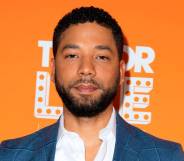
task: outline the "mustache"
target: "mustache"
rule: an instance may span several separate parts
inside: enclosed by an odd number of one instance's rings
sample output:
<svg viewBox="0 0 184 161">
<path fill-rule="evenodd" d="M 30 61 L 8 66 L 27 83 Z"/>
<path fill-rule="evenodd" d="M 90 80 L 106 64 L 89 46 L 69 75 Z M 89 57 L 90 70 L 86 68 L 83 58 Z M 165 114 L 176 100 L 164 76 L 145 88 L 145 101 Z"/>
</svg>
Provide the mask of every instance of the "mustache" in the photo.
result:
<svg viewBox="0 0 184 161">
<path fill-rule="evenodd" d="M 95 80 L 91 78 L 81 78 L 81 79 L 74 81 L 69 85 L 69 89 L 70 88 L 79 84 L 83 84 L 81 83 L 87 84 L 91 84 L 97 87 L 98 88 L 102 88 L 103 89 L 102 85 Z"/>
<path fill-rule="evenodd" d="M 71 88 L 79 84 L 85 83 L 86 84 L 91 84 L 98 88 L 103 89 L 104 89 L 103 84 L 90 77 L 81 77 L 81 78 L 77 80 L 73 80 L 68 86 L 68 88 Z M 58 81 L 58 78 L 57 71 L 55 68 L 55 76 L 54 74 L 55 79 L 55 83 L 59 82 Z"/>
</svg>

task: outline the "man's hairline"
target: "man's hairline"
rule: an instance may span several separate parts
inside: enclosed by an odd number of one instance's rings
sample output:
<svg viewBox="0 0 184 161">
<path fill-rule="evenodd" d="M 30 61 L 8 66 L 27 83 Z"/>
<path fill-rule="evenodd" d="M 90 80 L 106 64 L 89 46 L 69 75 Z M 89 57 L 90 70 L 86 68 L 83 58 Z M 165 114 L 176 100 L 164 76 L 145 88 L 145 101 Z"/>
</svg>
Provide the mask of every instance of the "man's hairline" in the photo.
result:
<svg viewBox="0 0 184 161">
<path fill-rule="evenodd" d="M 84 23 L 80 22 L 71 24 L 61 32 L 57 43 L 58 43 L 56 53 L 54 54 L 53 52 L 54 56 L 54 60 L 55 59 L 58 51 L 59 45 L 61 41 L 62 40 L 64 35 L 63 34 L 64 32 L 72 26 L 79 25 L 79 24 L 92 23 L 96 23 L 98 25 L 110 30 L 112 34 L 114 42 L 115 42 L 116 49 L 117 51 L 119 63 L 122 59 L 122 56 L 120 60 L 120 58 L 119 51 L 117 45 L 116 40 L 114 36 L 113 31 L 109 26 L 108 28 L 108 25 L 98 23 L 95 19 L 94 21 L 90 22 L 91 21 L 82 22 Z"/>
</svg>

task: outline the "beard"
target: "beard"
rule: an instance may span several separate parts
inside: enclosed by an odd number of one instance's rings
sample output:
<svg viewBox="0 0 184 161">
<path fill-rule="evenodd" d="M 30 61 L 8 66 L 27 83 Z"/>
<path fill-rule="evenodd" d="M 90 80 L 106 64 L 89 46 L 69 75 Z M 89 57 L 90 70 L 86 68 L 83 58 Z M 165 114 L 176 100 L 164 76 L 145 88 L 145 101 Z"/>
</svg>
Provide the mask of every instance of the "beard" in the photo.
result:
<svg viewBox="0 0 184 161">
<path fill-rule="evenodd" d="M 117 73 L 115 77 L 114 81 L 109 88 L 105 89 L 102 84 L 103 83 L 99 83 L 95 80 L 91 78 L 91 79 L 82 78 L 78 80 L 72 82 L 67 86 L 69 87 L 64 87 L 64 85 L 60 83 L 58 79 L 57 72 L 55 72 L 55 86 L 57 91 L 65 106 L 74 116 L 79 117 L 93 117 L 98 115 L 106 110 L 115 97 L 118 89 L 119 83 L 120 73 Z M 76 85 L 80 83 L 89 83 L 94 85 L 103 92 L 100 92 L 100 95 L 97 97 L 96 98 L 89 95 L 80 95 L 80 98 L 79 98 L 75 96 L 71 93 L 71 89 Z"/>
</svg>

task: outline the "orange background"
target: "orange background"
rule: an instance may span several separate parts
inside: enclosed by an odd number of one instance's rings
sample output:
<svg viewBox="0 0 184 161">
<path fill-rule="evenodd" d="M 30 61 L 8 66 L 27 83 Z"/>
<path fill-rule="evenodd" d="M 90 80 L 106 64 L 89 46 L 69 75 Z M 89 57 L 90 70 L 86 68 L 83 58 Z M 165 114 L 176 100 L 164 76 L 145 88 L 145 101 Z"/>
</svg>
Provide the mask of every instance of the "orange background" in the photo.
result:
<svg viewBox="0 0 184 161">
<path fill-rule="evenodd" d="M 0 36 L 1 49 L 0 58 L 0 72 L 1 76 L 0 85 L 1 92 L 0 111 L 0 140 L 13 138 L 28 134 L 55 121 L 55 120 L 38 119 L 34 117 L 34 104 L 36 80 L 36 72 L 40 70 L 47 71 L 50 70 L 41 68 L 42 50 L 38 45 L 38 40 L 51 40 L 54 27 L 60 18 L 67 12 L 76 7 L 90 5 L 101 7 L 108 11 L 111 15 L 115 17 L 121 26 L 128 40 L 129 46 L 134 49 L 137 46 L 148 46 L 154 49 L 156 57 L 151 66 L 154 71 L 154 74 L 136 73 L 131 72 L 131 76 L 145 77 L 152 77 L 154 81 L 153 89 L 149 94 L 151 98 L 148 110 L 152 112 L 152 120 L 150 125 L 135 125 L 150 133 L 159 137 L 179 142 L 184 146 L 184 110 L 183 106 L 184 78 L 184 69 L 183 39 L 184 37 L 183 4 L 182 0 L 168 1 L 161 1 L 157 0 L 151 1 L 144 0 L 134 1 L 112 0 L 98 0 L 94 1 L 90 0 L 80 0 L 40 1 L 32 0 L 32 2 L 18 0 L 16 1 L 7 1 L 1 2 L 0 9 L 0 19 L 1 23 Z M 61 106 L 61 102 L 56 93 L 52 84 L 50 104 Z"/>
</svg>

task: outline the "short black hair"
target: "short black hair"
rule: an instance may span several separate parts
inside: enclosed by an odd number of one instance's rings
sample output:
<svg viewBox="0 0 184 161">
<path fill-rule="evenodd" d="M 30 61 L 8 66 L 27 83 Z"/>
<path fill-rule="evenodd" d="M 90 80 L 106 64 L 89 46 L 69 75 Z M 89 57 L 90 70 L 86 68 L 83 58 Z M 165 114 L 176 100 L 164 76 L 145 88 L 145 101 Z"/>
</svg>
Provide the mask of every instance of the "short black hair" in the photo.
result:
<svg viewBox="0 0 184 161">
<path fill-rule="evenodd" d="M 114 39 L 115 40 L 119 58 L 120 61 L 122 59 L 123 47 L 124 44 L 123 39 L 124 36 L 123 35 L 121 28 L 115 19 L 107 12 L 100 8 L 96 8 L 96 7 L 91 6 L 89 7 L 82 7 L 73 9 L 72 11 L 68 13 L 61 19 L 59 21 L 56 27 L 55 28 L 53 36 L 53 53 L 55 58 L 57 52 L 59 43 L 60 43 L 60 39 L 61 35 L 66 29 L 70 27 L 70 25 L 82 23 L 91 22 L 95 22 L 100 25 L 110 29 L 112 30 L 112 32 Z"/>
</svg>

